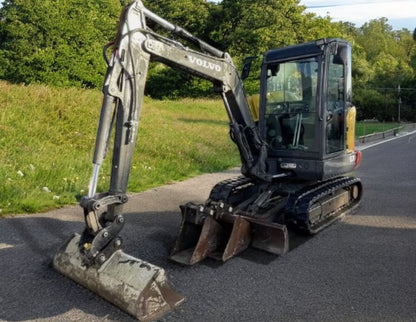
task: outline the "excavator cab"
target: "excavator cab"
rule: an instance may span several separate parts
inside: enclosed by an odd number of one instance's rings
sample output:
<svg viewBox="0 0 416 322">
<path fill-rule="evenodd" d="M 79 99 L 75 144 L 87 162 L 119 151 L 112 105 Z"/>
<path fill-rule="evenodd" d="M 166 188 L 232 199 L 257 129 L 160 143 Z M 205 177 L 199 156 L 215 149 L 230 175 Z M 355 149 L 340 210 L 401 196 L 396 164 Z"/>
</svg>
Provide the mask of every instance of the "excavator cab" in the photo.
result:
<svg viewBox="0 0 416 322">
<path fill-rule="evenodd" d="M 350 150 L 347 154 L 347 146 L 352 146 L 353 142 L 346 142 L 347 131 L 354 131 L 354 119 L 348 125 L 345 120 L 350 109 L 355 112 L 351 102 L 351 47 L 348 42 L 340 39 L 327 39 L 268 51 L 264 56 L 261 75 L 260 110 L 260 118 L 259 129 L 261 137 L 268 143 L 267 164 L 268 171 L 271 176 L 284 172 L 290 171 L 295 178 L 303 180 L 323 180 L 353 171 L 356 165 L 356 155 Z"/>
</svg>

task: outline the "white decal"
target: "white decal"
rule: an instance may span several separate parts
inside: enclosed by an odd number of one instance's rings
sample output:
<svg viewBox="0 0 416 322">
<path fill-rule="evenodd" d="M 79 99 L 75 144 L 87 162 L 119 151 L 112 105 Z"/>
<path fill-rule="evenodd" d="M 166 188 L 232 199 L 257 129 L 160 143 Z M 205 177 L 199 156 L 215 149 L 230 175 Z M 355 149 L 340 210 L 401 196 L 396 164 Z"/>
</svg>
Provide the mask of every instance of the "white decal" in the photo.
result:
<svg viewBox="0 0 416 322">
<path fill-rule="evenodd" d="M 207 61 L 203 59 L 188 55 L 190 62 L 204 68 L 214 71 L 221 72 L 221 66 L 217 64 Z"/>
<path fill-rule="evenodd" d="M 296 163 L 280 163 L 280 167 L 283 169 L 296 169 L 297 167 Z"/>
</svg>

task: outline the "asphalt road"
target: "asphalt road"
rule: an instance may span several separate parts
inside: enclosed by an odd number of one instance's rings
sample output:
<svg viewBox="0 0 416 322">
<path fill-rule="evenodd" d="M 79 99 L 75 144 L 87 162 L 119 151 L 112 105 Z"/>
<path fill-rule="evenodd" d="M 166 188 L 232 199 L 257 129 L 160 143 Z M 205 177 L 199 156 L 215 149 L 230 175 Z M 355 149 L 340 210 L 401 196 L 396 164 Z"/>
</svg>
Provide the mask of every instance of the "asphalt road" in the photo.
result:
<svg viewBox="0 0 416 322">
<path fill-rule="evenodd" d="M 179 204 L 189 201 L 204 201 L 210 189 L 218 181 L 239 174 L 235 171 L 205 175 L 183 182 L 165 186 L 132 196 L 126 208 L 126 225 L 123 232 L 125 252 L 165 268 L 172 286 L 187 298 L 184 304 L 161 320 L 168 321 L 416 321 L 416 133 L 363 150 L 363 161 L 357 173 L 364 185 L 364 195 L 360 206 L 353 215 L 348 215 L 316 236 L 303 241 L 282 258 L 251 249 L 223 264 L 209 259 L 193 267 L 184 267 L 169 261 L 168 256 L 180 224 Z M 130 316 L 53 270 L 50 263 L 54 253 L 72 232 L 81 232 L 83 227 L 81 208 L 69 207 L 43 214 L 0 219 L 0 320 L 12 321 L 134 321 Z"/>
</svg>

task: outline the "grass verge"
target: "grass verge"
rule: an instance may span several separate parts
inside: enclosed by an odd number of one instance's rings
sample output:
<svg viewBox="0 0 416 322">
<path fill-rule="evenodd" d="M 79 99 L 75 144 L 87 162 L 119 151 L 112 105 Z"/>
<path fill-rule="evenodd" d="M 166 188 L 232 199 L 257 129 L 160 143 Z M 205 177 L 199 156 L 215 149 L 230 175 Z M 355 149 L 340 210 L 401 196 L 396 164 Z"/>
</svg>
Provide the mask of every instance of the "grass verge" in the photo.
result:
<svg viewBox="0 0 416 322">
<path fill-rule="evenodd" d="M 356 128 L 355 132 L 357 138 L 358 137 L 375 133 L 383 132 L 394 128 L 398 128 L 400 125 L 397 123 L 385 123 L 373 122 L 375 123 L 369 122 L 357 122 L 356 124 Z"/>
<path fill-rule="evenodd" d="M 102 93 L 97 90 L 51 88 L 43 85 L 12 85 L 0 80 L 0 172 L 0 214 L 39 212 L 77 202 L 77 198 L 86 194 L 92 168 L 91 164 L 102 97 Z M 238 165 L 240 161 L 237 149 L 229 139 L 227 115 L 220 100 L 200 100 L 158 101 L 145 98 L 128 189 L 129 192 L 138 192 L 160 185 L 188 178 L 203 173 L 218 171 Z M 102 167 L 98 191 L 108 191 L 111 156 Z"/>
</svg>

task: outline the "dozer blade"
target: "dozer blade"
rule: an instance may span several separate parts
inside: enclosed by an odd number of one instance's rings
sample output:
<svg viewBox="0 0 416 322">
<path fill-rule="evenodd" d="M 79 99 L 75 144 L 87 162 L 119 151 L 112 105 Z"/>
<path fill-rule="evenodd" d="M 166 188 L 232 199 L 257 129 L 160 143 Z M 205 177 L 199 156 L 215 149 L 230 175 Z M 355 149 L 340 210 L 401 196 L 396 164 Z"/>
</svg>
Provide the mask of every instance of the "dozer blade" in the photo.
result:
<svg viewBox="0 0 416 322">
<path fill-rule="evenodd" d="M 211 216 L 206 217 L 202 226 L 191 223 L 183 219 L 180 231 L 171 256 L 170 258 L 174 261 L 187 265 L 192 265 L 202 260 L 217 250 L 225 242 L 225 229 L 215 220 Z"/>
<path fill-rule="evenodd" d="M 55 256 L 53 262 L 54 268 L 62 274 L 72 279 L 112 303 L 141 321 L 150 321 L 158 318 L 170 311 L 184 301 L 184 297 L 177 293 L 169 286 L 165 272 L 162 268 L 153 265 L 130 256 L 119 250 L 113 253 L 109 259 L 101 266 L 97 268 L 93 266 L 87 268 L 83 263 L 78 248 L 78 244 L 80 239 L 80 235 L 76 234 Z"/>
</svg>

